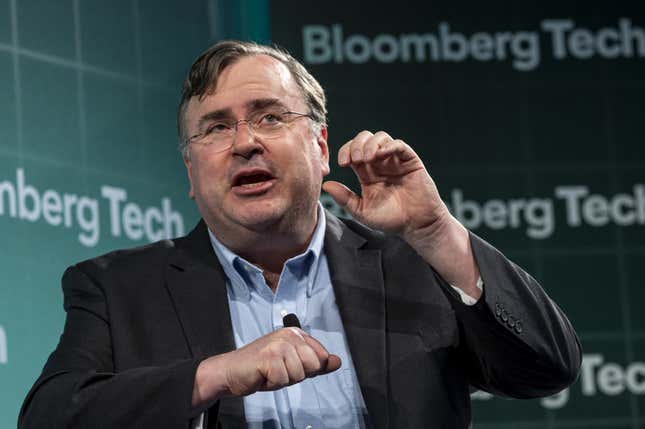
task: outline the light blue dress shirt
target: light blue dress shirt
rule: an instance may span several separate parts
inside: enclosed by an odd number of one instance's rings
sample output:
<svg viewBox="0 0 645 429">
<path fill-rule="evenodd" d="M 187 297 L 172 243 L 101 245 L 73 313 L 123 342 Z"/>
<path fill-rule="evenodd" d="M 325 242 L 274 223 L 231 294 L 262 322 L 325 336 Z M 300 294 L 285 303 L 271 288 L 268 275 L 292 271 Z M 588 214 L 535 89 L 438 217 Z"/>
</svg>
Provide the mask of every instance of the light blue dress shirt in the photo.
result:
<svg viewBox="0 0 645 429">
<path fill-rule="evenodd" d="M 276 391 L 254 393 L 243 398 L 246 422 L 249 428 L 290 428 L 307 429 L 330 428 L 368 428 L 367 412 L 349 350 L 331 282 L 327 260 L 323 247 L 326 221 L 324 211 L 319 204 L 317 225 L 310 244 L 305 252 L 288 260 L 284 265 L 275 294 L 267 285 L 260 269 L 229 250 L 209 231 L 211 243 L 227 277 L 227 290 L 235 343 L 239 348 L 273 331 L 283 327 L 282 319 L 285 314 L 294 313 L 299 319 L 303 329 L 323 344 L 329 352 L 339 356 L 343 362 L 341 368 L 334 372 L 303 381 Z"/>
</svg>

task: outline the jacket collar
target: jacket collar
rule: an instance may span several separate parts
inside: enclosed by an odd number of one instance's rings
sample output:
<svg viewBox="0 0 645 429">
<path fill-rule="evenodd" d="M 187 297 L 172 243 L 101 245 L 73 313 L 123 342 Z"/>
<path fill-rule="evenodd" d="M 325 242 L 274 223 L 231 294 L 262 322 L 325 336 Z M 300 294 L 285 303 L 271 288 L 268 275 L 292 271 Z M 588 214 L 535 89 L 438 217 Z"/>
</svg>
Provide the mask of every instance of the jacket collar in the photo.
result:
<svg viewBox="0 0 645 429">
<path fill-rule="evenodd" d="M 326 229 L 324 246 L 336 299 L 354 364 L 372 424 L 376 427 L 387 427 L 388 418 L 386 341 L 385 332 L 385 294 L 380 250 L 370 248 L 367 240 L 330 213 L 326 211 Z M 234 350 L 235 346 L 226 290 L 226 276 L 213 250 L 205 223 L 202 219 L 197 226 L 184 238 L 178 239 L 175 251 L 170 254 L 167 269 L 167 287 L 176 307 L 179 319 L 194 357 L 201 358 Z M 215 419 L 225 428 L 244 427 L 243 403 L 241 398 L 226 398 L 220 401 L 218 417 L 214 418 L 212 409 L 208 427 L 215 427 Z"/>
<path fill-rule="evenodd" d="M 176 250 L 170 254 L 166 273 L 167 287 L 173 301 L 193 357 L 202 358 L 235 350 L 235 345 L 226 289 L 226 277 L 212 248 L 205 223 L 202 219 L 195 228 L 185 237 L 177 240 Z M 241 398 L 227 397 L 218 401 L 218 409 L 209 409 L 208 428 L 215 428 L 217 423 L 226 428 L 244 428 L 243 402 Z"/>
</svg>

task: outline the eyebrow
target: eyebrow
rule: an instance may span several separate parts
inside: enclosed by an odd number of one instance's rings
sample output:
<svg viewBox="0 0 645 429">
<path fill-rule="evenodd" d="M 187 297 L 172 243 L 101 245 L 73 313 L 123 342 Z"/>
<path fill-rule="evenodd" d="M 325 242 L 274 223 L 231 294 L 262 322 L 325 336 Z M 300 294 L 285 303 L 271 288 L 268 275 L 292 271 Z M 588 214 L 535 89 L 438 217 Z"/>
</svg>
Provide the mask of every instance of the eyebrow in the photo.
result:
<svg viewBox="0 0 645 429">
<path fill-rule="evenodd" d="M 277 98 L 263 98 L 259 99 L 254 99 L 249 101 L 244 105 L 247 111 L 253 112 L 265 109 L 271 107 L 280 107 L 288 110 L 287 106 Z M 211 111 L 206 113 L 199 118 L 197 125 L 199 129 L 203 129 L 204 125 L 211 122 L 221 120 L 229 120 L 233 119 L 233 111 L 229 108 Z"/>
<path fill-rule="evenodd" d="M 227 108 L 228 109 L 221 109 L 208 112 L 201 116 L 198 121 L 197 126 L 198 130 L 202 130 L 205 124 L 216 121 L 221 120 L 227 120 L 233 118 L 232 110 Z"/>
<path fill-rule="evenodd" d="M 264 109 L 270 107 L 281 107 L 288 111 L 288 107 L 277 98 L 263 98 L 261 99 L 257 99 L 251 100 L 245 104 L 246 109 L 251 112 Z"/>
</svg>

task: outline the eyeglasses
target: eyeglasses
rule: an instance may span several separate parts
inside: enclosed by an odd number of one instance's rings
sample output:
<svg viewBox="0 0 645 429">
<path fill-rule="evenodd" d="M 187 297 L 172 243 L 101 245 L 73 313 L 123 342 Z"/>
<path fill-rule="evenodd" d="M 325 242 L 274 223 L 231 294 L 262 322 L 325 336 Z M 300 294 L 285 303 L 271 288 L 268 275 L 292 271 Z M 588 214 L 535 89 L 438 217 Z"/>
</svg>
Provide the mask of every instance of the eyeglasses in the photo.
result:
<svg viewBox="0 0 645 429">
<path fill-rule="evenodd" d="M 202 144 L 216 151 L 223 151 L 231 147 L 240 124 L 244 122 L 248 125 L 249 131 L 254 135 L 259 137 L 268 139 L 281 137 L 286 128 L 295 120 L 304 117 L 314 119 L 312 115 L 308 114 L 289 111 L 280 111 L 262 110 L 252 113 L 247 119 L 233 120 L 216 120 L 208 124 L 206 130 L 197 134 L 193 135 L 186 139 L 186 145 L 193 143 Z"/>
</svg>

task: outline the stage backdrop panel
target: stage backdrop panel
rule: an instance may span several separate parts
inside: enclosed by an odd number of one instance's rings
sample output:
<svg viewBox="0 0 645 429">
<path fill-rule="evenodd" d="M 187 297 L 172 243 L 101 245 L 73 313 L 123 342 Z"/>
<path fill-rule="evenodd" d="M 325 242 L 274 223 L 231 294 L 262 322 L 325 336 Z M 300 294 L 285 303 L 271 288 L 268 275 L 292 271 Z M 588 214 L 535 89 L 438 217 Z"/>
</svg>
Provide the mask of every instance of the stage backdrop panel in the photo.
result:
<svg viewBox="0 0 645 429">
<path fill-rule="evenodd" d="M 328 1 L 319 7 L 292 0 L 270 1 L 270 38 L 293 53 L 320 79 L 329 96 L 329 136 L 334 160 L 339 147 L 361 130 L 383 130 L 406 141 L 421 155 L 451 210 L 462 222 L 530 271 L 565 310 L 582 338 L 585 359 L 581 376 L 571 388 L 554 397 L 535 401 L 504 400 L 477 393 L 474 402 L 474 428 L 637 428 L 645 426 L 645 317 L 641 316 L 645 293 L 645 120 L 645 8 L 642 3 L 589 2 L 572 7 L 565 2 L 518 3 L 449 1 L 411 2 L 369 2 Z M 331 176 L 358 189 L 352 171 L 335 167 Z"/>
<path fill-rule="evenodd" d="M 383 130 L 410 143 L 423 158 L 451 210 L 462 222 L 530 271 L 567 312 L 581 336 L 586 357 L 580 379 L 571 388 L 549 399 L 530 401 L 506 400 L 479 393 L 474 395 L 474 428 L 637 428 L 645 426 L 645 318 L 641 309 L 645 296 L 645 120 L 645 8 L 638 3 L 621 5 L 599 2 L 570 7 L 563 2 L 528 4 L 477 3 L 461 1 L 304 3 L 291 0 L 193 0 L 189 1 L 115 0 L 0 0 L 0 221 L 2 278 L 0 282 L 0 428 L 14 428 L 20 403 L 56 343 L 64 320 L 59 278 L 67 265 L 117 248 L 128 247 L 187 232 L 197 219 L 176 145 L 175 112 L 182 77 L 193 58 L 212 41 L 232 37 L 276 42 L 287 48 L 319 78 L 329 95 L 331 156 L 361 129 Z M 330 177 L 357 188 L 352 172 L 335 167 Z"/>
<path fill-rule="evenodd" d="M 181 234 L 191 229 L 199 218 L 187 194 L 188 186 L 177 145 L 175 113 L 183 77 L 193 59 L 213 40 L 211 5 L 206 1 L 100 0 L 0 0 L 0 179 L 0 265 L 2 273 L 0 281 L 0 429 L 15 428 L 21 402 L 58 340 L 64 321 L 60 278 L 67 265 L 117 248 L 130 247 Z"/>
</svg>

